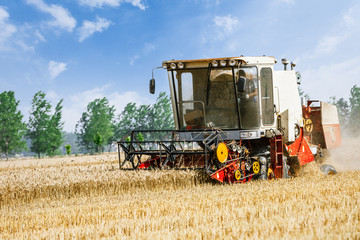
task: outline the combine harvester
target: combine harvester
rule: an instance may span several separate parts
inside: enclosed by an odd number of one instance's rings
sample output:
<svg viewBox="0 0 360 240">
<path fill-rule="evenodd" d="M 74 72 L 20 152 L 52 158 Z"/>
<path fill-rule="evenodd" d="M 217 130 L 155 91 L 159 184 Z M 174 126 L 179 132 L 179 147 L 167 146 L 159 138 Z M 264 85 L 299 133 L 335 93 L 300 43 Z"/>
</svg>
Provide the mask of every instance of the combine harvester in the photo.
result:
<svg viewBox="0 0 360 240">
<path fill-rule="evenodd" d="M 341 145 L 340 127 L 336 107 L 328 103 L 317 101 L 301 101 L 298 90 L 301 78 L 300 74 L 294 71 L 295 63 L 291 63 L 291 70 L 287 70 L 288 60 L 282 59 L 284 70 L 274 71 L 274 65 L 277 61 L 272 57 L 241 57 L 189 60 L 179 60 L 164 61 L 162 66 L 168 73 L 175 126 L 176 130 L 134 130 L 118 142 L 120 168 L 131 164 L 133 169 L 149 169 L 190 168 L 203 169 L 211 178 L 220 182 L 235 183 L 259 179 L 285 178 L 298 175 L 302 166 L 315 160 L 320 163 L 326 149 L 337 147 Z M 336 170 L 330 165 L 321 165 L 322 172 L 335 174 Z M 155 79 L 150 79 L 150 92 L 155 93 Z M 120 158 L 120 148 L 124 153 L 126 158 Z"/>
</svg>

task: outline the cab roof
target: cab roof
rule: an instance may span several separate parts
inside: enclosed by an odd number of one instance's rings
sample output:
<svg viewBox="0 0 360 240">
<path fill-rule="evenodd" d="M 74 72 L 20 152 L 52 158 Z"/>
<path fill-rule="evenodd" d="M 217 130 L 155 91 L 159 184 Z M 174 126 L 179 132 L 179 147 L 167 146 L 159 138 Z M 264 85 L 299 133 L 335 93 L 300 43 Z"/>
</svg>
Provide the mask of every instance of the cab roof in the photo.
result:
<svg viewBox="0 0 360 240">
<path fill-rule="evenodd" d="M 163 64 L 162 64 L 165 69 L 171 69 L 170 64 L 175 63 L 177 67 L 179 63 L 183 63 L 185 66 L 185 68 L 197 68 L 208 67 L 211 62 L 215 61 L 219 62 L 222 61 L 226 61 L 227 66 L 229 66 L 229 61 L 231 60 L 236 61 L 236 67 L 240 62 L 244 65 L 272 65 L 276 63 L 277 62 L 275 58 L 270 56 L 261 56 L 255 57 L 257 56 L 247 57 L 242 56 L 238 57 L 214 58 L 201 59 L 185 60 L 175 60 L 163 61 Z"/>
</svg>

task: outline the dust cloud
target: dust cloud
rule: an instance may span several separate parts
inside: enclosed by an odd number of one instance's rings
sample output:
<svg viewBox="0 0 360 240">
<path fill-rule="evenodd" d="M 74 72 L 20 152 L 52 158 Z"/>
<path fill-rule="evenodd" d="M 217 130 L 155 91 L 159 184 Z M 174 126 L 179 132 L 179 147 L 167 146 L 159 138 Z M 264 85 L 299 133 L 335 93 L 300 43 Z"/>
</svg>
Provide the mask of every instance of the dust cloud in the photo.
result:
<svg viewBox="0 0 360 240">
<path fill-rule="evenodd" d="M 333 165 L 336 169 L 338 171 L 351 171 L 360 170 L 360 138 L 343 138 L 342 141 L 342 146 L 338 148 L 329 150 L 329 156 L 326 158 L 325 163 Z"/>
<path fill-rule="evenodd" d="M 314 160 L 313 162 L 307 163 L 307 164 L 302 166 L 300 171 L 299 176 L 306 176 L 310 175 L 313 176 L 318 175 L 322 175 L 322 173 L 320 169 L 319 165 L 316 164 Z"/>
</svg>

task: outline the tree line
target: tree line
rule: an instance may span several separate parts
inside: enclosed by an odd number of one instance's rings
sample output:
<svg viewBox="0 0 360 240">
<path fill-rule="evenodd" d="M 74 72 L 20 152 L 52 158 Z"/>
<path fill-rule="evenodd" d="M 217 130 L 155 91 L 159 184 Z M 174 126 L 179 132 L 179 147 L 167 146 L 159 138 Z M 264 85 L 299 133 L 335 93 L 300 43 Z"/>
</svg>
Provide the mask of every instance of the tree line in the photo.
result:
<svg viewBox="0 0 360 240">
<path fill-rule="evenodd" d="M 29 119 L 26 124 L 23 120 L 23 115 L 19 109 L 19 102 L 15 97 L 14 91 L 5 91 L 0 94 L 0 146 L 1 160 L 4 154 L 6 159 L 11 155 L 24 151 L 30 151 L 36 154 L 39 158 L 44 155 L 53 156 L 59 153 L 59 149 L 64 143 L 64 136 L 62 116 L 63 98 L 57 103 L 53 112 L 51 103 L 45 99 L 46 95 L 44 92 L 40 91 L 35 94 L 32 100 L 32 104 Z M 107 97 L 96 99 L 88 104 L 85 112 L 83 112 L 80 119 L 76 125 L 75 132 L 77 139 L 77 143 L 83 151 L 92 153 L 104 151 L 105 147 L 113 142 L 122 138 L 130 131 L 136 129 L 144 130 L 151 129 L 173 129 L 174 127 L 170 98 L 165 92 L 161 92 L 154 104 L 144 105 L 137 106 L 135 103 L 128 103 L 124 109 L 119 115 L 115 115 L 116 108 L 110 105 Z M 67 153 L 71 154 L 71 145 L 66 143 L 65 148 Z M 29 150 L 27 142 L 29 142 L 30 148 Z"/>
<path fill-rule="evenodd" d="M 32 100 L 32 105 L 28 122 L 24 123 L 22 112 L 18 109 L 20 101 L 16 100 L 14 91 L 5 91 L 0 94 L 0 158 L 2 159 L 4 154 L 7 159 L 11 155 L 24 151 L 28 151 L 28 142 L 30 146 L 30 151 L 36 154 L 39 158 L 43 155 L 53 156 L 59 153 L 59 149 L 64 143 L 64 136 L 62 116 L 63 98 L 57 103 L 53 112 L 51 103 L 45 99 L 46 96 L 44 92 L 40 91 L 35 94 Z M 110 105 L 107 97 L 96 99 L 88 104 L 85 112 L 83 112 L 75 128 L 76 141 L 83 151 L 92 153 L 104 151 L 105 147 L 113 142 L 121 139 L 132 130 L 173 129 L 174 125 L 170 98 L 165 92 L 161 92 L 154 104 L 144 105 L 137 106 L 135 103 L 128 103 L 119 115 L 115 115 L 115 107 Z M 360 132 L 360 88 L 356 85 L 351 88 L 349 99 L 331 97 L 329 102 L 337 106 L 340 123 L 343 133 L 345 132 L 351 136 L 359 136 Z M 71 153 L 71 145 L 67 144 L 65 146 L 67 153 Z M 151 136 L 155 139 L 161 137 L 155 134 Z M 309 97 L 300 89 L 301 95 Z M 137 136 L 141 139 L 145 136 Z"/>
<path fill-rule="evenodd" d="M 339 121 L 341 128 L 342 135 L 345 135 L 349 137 L 358 137 L 360 134 L 360 87 L 354 85 L 350 90 L 350 94 L 348 100 L 344 98 L 337 98 L 334 96 L 330 96 L 328 103 L 335 105 L 337 108 L 338 113 Z M 300 96 L 305 98 L 306 100 L 310 100 L 310 96 L 303 90 L 298 86 Z"/>
<path fill-rule="evenodd" d="M 360 87 L 354 85 L 350 91 L 350 95 L 348 100 L 341 98 L 337 99 L 336 97 L 332 96 L 329 102 L 337 106 L 338 113 L 340 124 L 342 128 L 343 133 L 347 133 L 345 134 L 352 137 L 358 137 L 360 134 Z"/>
</svg>

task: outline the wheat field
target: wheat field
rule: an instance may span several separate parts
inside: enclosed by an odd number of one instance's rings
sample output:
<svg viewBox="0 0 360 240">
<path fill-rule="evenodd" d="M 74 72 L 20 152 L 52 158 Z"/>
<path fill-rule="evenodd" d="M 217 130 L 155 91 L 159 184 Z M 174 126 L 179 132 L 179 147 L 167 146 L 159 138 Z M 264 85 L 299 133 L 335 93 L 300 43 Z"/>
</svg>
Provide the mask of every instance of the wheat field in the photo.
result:
<svg viewBox="0 0 360 240">
<path fill-rule="evenodd" d="M 336 151 L 330 161 L 340 170 L 339 174 L 332 176 L 322 175 L 315 164 L 309 164 L 297 178 L 268 181 L 255 181 L 245 184 L 216 184 L 203 177 L 201 173 L 193 171 L 118 171 L 117 154 L 56 158 L 36 160 L 17 160 L 0 162 L 0 239 L 188 239 L 360 239 L 360 169 L 356 167 L 360 162 L 359 155 L 353 154 L 347 163 L 342 156 L 339 162 Z M 350 170 L 346 163 L 355 167 Z"/>
</svg>

